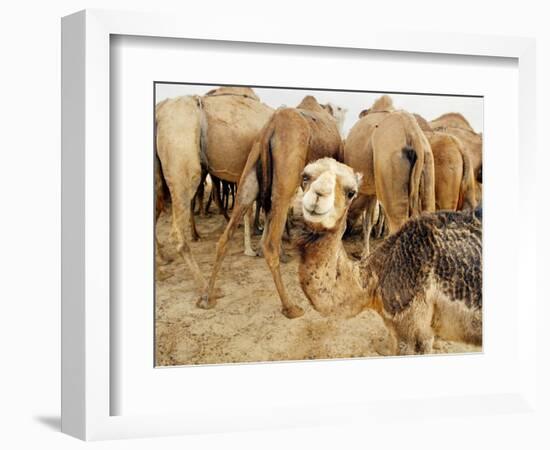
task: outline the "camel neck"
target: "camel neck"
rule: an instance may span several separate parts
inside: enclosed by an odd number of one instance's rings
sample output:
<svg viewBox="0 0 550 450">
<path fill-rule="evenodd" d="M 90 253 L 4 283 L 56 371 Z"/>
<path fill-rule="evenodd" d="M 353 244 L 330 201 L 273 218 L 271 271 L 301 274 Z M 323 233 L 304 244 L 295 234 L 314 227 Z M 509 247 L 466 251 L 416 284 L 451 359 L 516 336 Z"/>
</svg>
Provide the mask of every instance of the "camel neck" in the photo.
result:
<svg viewBox="0 0 550 450">
<path fill-rule="evenodd" d="M 367 290 L 363 287 L 362 278 L 359 272 L 359 264 L 349 259 L 341 240 L 344 231 L 345 223 L 339 225 L 337 231 L 331 232 L 313 233 L 304 237 L 300 244 L 302 255 L 299 270 L 299 277 L 302 288 L 314 308 L 323 315 L 337 315 L 347 317 L 355 316 L 364 309 L 368 301 Z"/>
</svg>

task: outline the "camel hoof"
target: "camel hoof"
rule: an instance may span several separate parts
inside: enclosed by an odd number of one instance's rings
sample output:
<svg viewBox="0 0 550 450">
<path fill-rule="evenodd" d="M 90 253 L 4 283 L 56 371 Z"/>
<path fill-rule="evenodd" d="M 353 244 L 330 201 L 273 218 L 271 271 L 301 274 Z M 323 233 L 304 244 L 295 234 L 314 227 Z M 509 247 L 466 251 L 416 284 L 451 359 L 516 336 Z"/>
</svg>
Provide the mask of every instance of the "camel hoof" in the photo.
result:
<svg viewBox="0 0 550 450">
<path fill-rule="evenodd" d="M 253 251 L 252 249 L 248 250 L 245 249 L 244 253 L 246 256 L 253 257 L 260 256 L 256 253 L 258 252 Z"/>
<path fill-rule="evenodd" d="M 282 311 L 285 316 L 290 319 L 301 317 L 303 314 L 304 316 L 304 310 L 300 307 L 296 305 L 292 305 L 292 306 L 283 309 Z"/>
<path fill-rule="evenodd" d="M 196 306 L 202 309 L 211 309 L 216 305 L 216 301 L 213 299 L 209 299 L 208 294 L 203 294 L 205 295 L 201 295 L 196 303 Z"/>
</svg>

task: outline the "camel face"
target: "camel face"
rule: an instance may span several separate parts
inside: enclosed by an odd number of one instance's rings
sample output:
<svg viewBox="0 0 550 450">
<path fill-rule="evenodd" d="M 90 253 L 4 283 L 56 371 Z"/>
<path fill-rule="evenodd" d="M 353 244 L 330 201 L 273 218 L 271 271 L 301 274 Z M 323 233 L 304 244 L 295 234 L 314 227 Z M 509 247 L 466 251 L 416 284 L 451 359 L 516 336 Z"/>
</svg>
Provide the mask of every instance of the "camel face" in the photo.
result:
<svg viewBox="0 0 550 450">
<path fill-rule="evenodd" d="M 304 193 L 302 204 L 303 215 L 306 222 L 309 226 L 318 229 L 332 230 L 341 222 L 357 192 L 362 177 L 349 167 L 330 158 L 323 158 L 307 165 L 303 171 L 302 186 Z"/>
<path fill-rule="evenodd" d="M 321 105 L 326 111 L 330 113 L 332 117 L 336 120 L 339 131 L 342 133 L 343 123 L 344 125 L 347 109 L 334 104 L 330 102 L 326 104 Z"/>
</svg>

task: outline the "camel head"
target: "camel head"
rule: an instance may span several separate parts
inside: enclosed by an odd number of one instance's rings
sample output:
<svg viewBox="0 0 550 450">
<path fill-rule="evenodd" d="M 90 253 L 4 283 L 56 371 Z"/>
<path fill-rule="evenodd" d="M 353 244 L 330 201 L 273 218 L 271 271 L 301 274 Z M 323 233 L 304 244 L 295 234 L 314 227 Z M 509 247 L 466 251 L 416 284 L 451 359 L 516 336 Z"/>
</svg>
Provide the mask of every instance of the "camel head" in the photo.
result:
<svg viewBox="0 0 550 450">
<path fill-rule="evenodd" d="M 350 167 L 331 158 L 323 158 L 307 165 L 304 169 L 302 176 L 302 188 L 304 192 L 302 203 L 303 216 L 307 226 L 315 231 L 334 230 L 345 221 L 346 214 L 352 201 L 355 197 L 363 176 L 355 172 Z"/>
<path fill-rule="evenodd" d="M 341 107 L 330 102 L 320 105 L 324 109 L 336 120 L 339 131 L 342 132 L 344 122 L 347 111 L 347 109 Z"/>
</svg>

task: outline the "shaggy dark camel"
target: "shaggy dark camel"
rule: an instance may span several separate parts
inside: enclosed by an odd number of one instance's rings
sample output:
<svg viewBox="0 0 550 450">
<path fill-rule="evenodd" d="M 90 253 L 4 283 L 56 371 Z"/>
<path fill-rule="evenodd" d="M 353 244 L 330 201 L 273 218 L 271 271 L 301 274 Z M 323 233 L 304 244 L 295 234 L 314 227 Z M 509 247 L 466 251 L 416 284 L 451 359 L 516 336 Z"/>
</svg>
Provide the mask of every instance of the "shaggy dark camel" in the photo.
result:
<svg viewBox="0 0 550 450">
<path fill-rule="evenodd" d="M 299 275 L 301 287 L 314 308 L 324 316 L 353 317 L 365 309 L 371 309 L 380 314 L 396 341 L 396 354 L 431 353 L 434 335 L 450 340 L 463 341 L 480 345 L 482 340 L 482 243 L 481 211 L 425 213 L 408 221 L 395 233 L 389 237 L 365 260 L 358 262 L 349 259 L 341 241 L 345 228 L 348 209 L 359 188 L 361 178 L 350 167 L 325 157 L 305 167 L 303 207 L 304 220 L 310 231 L 300 241 L 301 257 Z"/>
</svg>

